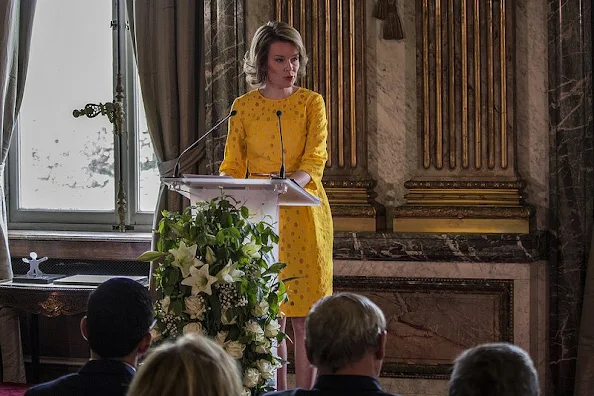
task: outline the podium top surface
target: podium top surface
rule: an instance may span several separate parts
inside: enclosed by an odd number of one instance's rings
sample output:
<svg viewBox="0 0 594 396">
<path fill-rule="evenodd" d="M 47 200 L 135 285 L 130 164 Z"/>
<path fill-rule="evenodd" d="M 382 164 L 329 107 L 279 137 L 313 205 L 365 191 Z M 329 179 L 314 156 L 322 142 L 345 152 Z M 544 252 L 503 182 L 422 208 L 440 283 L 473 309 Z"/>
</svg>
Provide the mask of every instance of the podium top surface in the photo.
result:
<svg viewBox="0 0 594 396">
<path fill-rule="evenodd" d="M 235 195 L 230 191 L 253 190 L 257 190 L 266 191 L 273 195 L 279 195 L 279 206 L 316 206 L 320 205 L 320 199 L 309 193 L 291 179 L 236 179 L 231 177 L 225 176 L 193 175 L 184 175 L 178 178 L 161 178 L 162 182 L 169 186 L 171 190 L 176 191 L 190 199 L 192 195 L 200 197 L 199 190 L 219 190 L 221 189 L 229 191 L 229 195 Z"/>
</svg>

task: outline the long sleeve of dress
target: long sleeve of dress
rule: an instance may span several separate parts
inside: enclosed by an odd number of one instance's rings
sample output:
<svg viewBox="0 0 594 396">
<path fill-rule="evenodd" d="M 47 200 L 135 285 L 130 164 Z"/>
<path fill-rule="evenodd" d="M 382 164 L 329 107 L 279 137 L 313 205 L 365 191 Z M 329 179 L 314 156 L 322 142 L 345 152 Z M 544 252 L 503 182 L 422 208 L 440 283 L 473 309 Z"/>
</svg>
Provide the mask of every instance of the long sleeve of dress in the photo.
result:
<svg viewBox="0 0 594 396">
<path fill-rule="evenodd" d="M 247 164 L 246 145 L 245 140 L 246 134 L 242 119 L 244 115 L 241 111 L 236 109 L 236 103 L 234 103 L 232 108 L 239 112 L 229 120 L 228 134 L 226 142 L 223 162 L 221 164 L 219 172 L 232 176 L 234 178 L 244 178 L 247 170 Z"/>
<path fill-rule="evenodd" d="M 325 165 L 327 160 L 327 120 L 324 101 L 321 95 L 315 94 L 307 107 L 307 132 L 305 150 L 300 164 L 299 169 L 307 172 L 316 183 L 321 182 Z"/>
</svg>

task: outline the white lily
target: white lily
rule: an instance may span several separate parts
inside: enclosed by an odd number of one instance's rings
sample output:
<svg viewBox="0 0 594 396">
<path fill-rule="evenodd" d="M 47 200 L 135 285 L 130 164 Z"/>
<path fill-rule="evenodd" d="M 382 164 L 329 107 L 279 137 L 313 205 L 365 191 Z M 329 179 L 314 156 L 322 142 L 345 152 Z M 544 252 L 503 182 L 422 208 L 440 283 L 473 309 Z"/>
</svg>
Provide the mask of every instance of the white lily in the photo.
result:
<svg viewBox="0 0 594 396">
<path fill-rule="evenodd" d="M 257 255 L 261 248 L 261 245 L 257 245 L 252 243 L 247 243 L 241 247 L 241 249 L 246 256 L 253 257 Z"/>
<path fill-rule="evenodd" d="M 228 264 L 220 270 L 216 276 L 218 280 L 217 283 L 233 283 L 240 279 L 246 274 L 242 271 L 237 269 L 237 263 L 233 263 L 230 259 Z"/>
<path fill-rule="evenodd" d="M 199 267 L 203 265 L 203 262 L 196 258 L 197 245 L 195 244 L 189 247 L 182 241 L 181 241 L 178 248 L 169 250 L 169 253 L 173 254 L 174 260 L 172 265 L 176 267 L 180 268 L 183 277 L 186 278 L 190 275 L 190 268 L 194 266 Z"/>
<path fill-rule="evenodd" d="M 192 295 L 198 295 L 201 291 L 211 296 L 212 290 L 211 286 L 216 282 L 217 278 L 209 274 L 209 264 L 205 264 L 198 268 L 199 267 L 194 266 L 190 268 L 190 276 L 182 280 L 181 284 L 193 287 L 192 288 Z"/>
</svg>

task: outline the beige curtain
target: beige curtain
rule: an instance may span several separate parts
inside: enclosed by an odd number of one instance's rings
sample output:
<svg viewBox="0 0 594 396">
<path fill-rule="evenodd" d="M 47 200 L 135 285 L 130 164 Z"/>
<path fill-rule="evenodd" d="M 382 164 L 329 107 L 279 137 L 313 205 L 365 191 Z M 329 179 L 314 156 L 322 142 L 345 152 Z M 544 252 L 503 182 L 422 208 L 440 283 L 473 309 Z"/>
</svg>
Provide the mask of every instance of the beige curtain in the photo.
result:
<svg viewBox="0 0 594 396">
<path fill-rule="evenodd" d="M 190 0 L 152 0 L 132 1 L 128 0 L 127 4 L 129 19 L 136 47 L 136 58 L 149 131 L 158 161 L 161 176 L 171 176 L 177 156 L 199 137 L 203 130 L 204 118 L 203 104 L 204 96 L 204 86 L 203 45 L 204 5 L 202 1 Z M 178 193 L 168 191 L 166 186 L 162 185 L 153 223 L 159 223 L 161 210 L 180 211 L 187 204 Z M 194 171 L 200 149 L 185 156 L 181 163 L 181 172 Z"/>
<path fill-rule="evenodd" d="M 36 0 L 2 0 L 0 4 L 0 123 L 2 130 L 0 137 L 2 145 L 0 163 L 0 279 L 12 279 L 12 271 L 8 241 L 6 205 L 4 187 L 4 170 L 11 139 L 14 131 L 23 94 L 28 60 L 32 26 Z M 18 316 L 15 309 L 0 307 L 0 346 L 2 357 L 4 382 L 25 382 L 25 375 L 22 354 Z"/>
<path fill-rule="evenodd" d="M 592 235 L 589 258 L 587 265 L 583 303 L 578 344 L 578 350 L 576 366 L 575 396 L 587 396 L 592 395 L 594 388 L 594 231 Z"/>
</svg>

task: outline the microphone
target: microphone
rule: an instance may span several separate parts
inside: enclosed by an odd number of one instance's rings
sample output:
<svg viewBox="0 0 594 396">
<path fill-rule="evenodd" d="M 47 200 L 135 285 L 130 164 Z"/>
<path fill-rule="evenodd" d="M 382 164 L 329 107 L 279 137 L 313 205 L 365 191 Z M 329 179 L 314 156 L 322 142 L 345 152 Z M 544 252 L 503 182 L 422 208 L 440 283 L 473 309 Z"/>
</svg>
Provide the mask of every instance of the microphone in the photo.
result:
<svg viewBox="0 0 594 396">
<path fill-rule="evenodd" d="M 277 109 L 276 113 L 278 120 L 279 131 L 281 147 L 281 165 L 279 173 L 279 179 L 285 179 L 285 162 L 284 147 L 282 129 L 282 124 L 281 119 L 282 111 Z"/>
<path fill-rule="evenodd" d="M 184 150 L 182 152 L 178 157 L 173 171 L 173 178 L 179 177 L 180 160 L 187 152 L 195 147 L 214 131 L 223 123 L 229 119 L 237 114 L 237 110 L 232 110 L 229 114 L 222 119 L 217 122 L 216 124 L 197 140 L 189 146 Z"/>
</svg>

